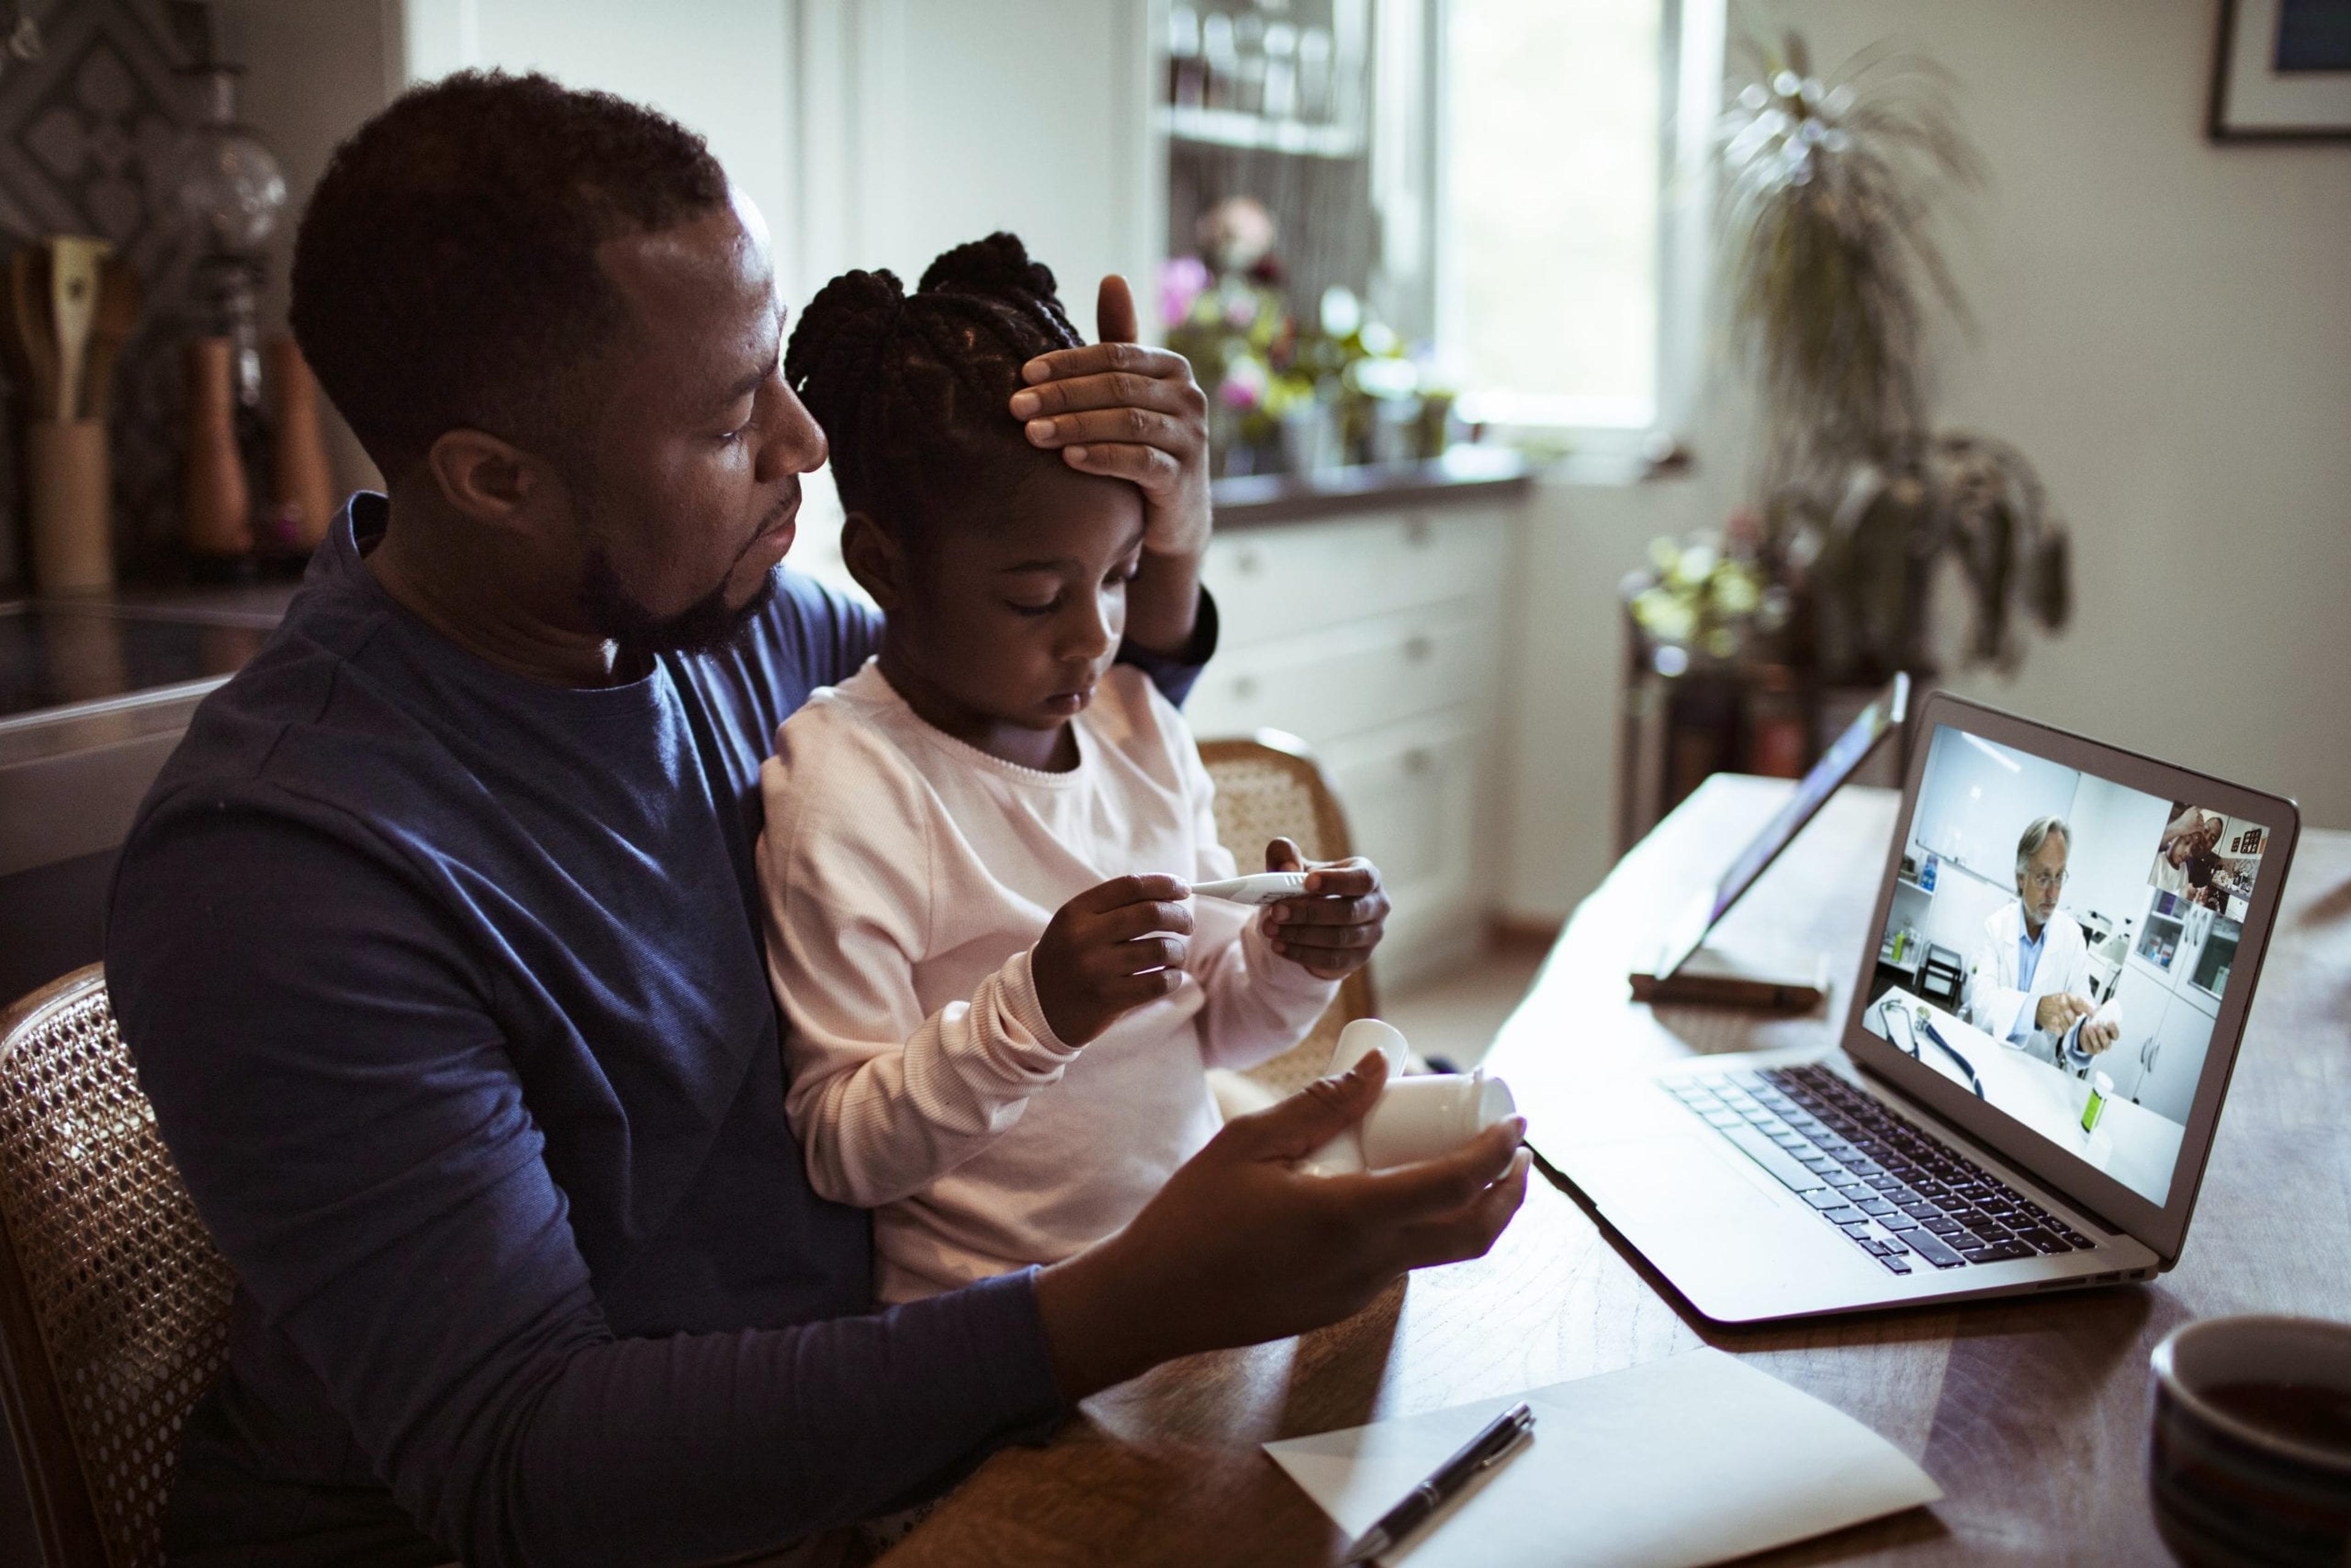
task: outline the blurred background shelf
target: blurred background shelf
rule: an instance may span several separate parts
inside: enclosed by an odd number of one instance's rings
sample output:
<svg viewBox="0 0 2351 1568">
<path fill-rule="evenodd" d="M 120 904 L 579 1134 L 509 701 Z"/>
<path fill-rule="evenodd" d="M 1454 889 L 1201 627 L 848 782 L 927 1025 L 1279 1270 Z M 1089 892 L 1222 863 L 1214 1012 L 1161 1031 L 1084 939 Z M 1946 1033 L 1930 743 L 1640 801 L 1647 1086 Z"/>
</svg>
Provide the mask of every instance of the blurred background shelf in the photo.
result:
<svg viewBox="0 0 2351 1568">
<path fill-rule="evenodd" d="M 1261 150 L 1302 156 L 1335 159 L 1356 159 L 1365 152 L 1366 138 L 1361 128 L 1266 117 L 1239 111 L 1163 105 L 1155 113 L 1155 127 L 1174 141 L 1238 150 Z"/>
</svg>

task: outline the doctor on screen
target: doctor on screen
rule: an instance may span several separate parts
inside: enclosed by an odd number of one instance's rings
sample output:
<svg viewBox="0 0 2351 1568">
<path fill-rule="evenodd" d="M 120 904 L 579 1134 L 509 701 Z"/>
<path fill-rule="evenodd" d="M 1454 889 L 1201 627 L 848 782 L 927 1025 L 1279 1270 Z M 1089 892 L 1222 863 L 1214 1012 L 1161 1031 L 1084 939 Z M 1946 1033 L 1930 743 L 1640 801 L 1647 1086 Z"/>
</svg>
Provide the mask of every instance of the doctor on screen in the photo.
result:
<svg viewBox="0 0 2351 1568">
<path fill-rule="evenodd" d="M 1971 967 L 1968 999 L 1972 1021 L 1993 1036 L 2022 1048 L 2038 1059 L 2080 1075 L 2092 1057 L 2110 1048 L 2120 1032 L 2116 1024 L 2089 1021 L 2098 1009 L 2090 999 L 2086 944 L 2078 923 L 2056 907 L 2065 882 L 2072 831 L 2064 819 L 2046 815 L 2027 825 L 2019 841 L 2016 861 L 2017 902 L 2002 905 L 1985 920 L 1983 937 Z M 2078 1019 L 2084 1021 L 2073 1042 L 2064 1041 L 2065 1031 Z"/>
</svg>

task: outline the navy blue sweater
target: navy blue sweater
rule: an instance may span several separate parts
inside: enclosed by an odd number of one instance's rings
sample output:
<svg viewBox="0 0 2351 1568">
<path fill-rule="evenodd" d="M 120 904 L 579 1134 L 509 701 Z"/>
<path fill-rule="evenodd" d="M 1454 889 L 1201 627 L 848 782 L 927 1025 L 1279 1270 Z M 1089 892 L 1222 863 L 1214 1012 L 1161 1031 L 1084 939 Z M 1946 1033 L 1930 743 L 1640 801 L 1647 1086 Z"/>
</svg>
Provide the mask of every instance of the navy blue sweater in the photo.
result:
<svg viewBox="0 0 2351 1568">
<path fill-rule="evenodd" d="M 1047 1431 L 1060 1412 L 1028 1273 L 873 1315 L 868 1216 L 817 1197 L 784 1113 L 783 1061 L 755 915 L 759 767 L 777 727 L 815 687 L 853 674 L 877 641 L 871 612 L 792 574 L 738 644 L 718 654 L 666 657 L 643 680 L 598 690 L 545 687 L 462 653 L 393 603 L 363 566 L 359 541 L 386 526 L 386 502 L 360 495 L 321 548 L 283 627 L 248 667 L 206 701 L 143 807 L 117 872 L 105 960 L 115 1008 L 166 1140 L 239 1281 L 227 1373 L 189 1422 L 168 1530 L 173 1561 L 207 1563 L 650 1563 L 702 1560 L 783 1542 L 936 1490 L 996 1445 Z M 1152 671 L 1179 700 L 1197 665 Z"/>
</svg>

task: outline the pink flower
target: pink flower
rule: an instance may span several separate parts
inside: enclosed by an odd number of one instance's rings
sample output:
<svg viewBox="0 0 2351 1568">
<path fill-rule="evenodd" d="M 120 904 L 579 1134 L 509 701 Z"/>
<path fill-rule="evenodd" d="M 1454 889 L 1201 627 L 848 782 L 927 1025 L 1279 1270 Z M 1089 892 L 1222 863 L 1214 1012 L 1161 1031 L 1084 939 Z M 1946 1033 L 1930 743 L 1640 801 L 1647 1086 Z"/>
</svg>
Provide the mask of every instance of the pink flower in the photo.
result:
<svg viewBox="0 0 2351 1568">
<path fill-rule="evenodd" d="M 1197 256 L 1186 256 L 1169 258 L 1162 266 L 1159 281 L 1161 320 L 1171 327 L 1187 319 L 1199 297 L 1209 286 L 1211 278 L 1207 266 Z"/>
<path fill-rule="evenodd" d="M 1267 372 L 1263 365 L 1254 358 L 1240 356 L 1228 361 L 1217 392 L 1218 399 L 1228 408 L 1243 413 L 1254 411 L 1263 402 L 1269 385 Z"/>
</svg>

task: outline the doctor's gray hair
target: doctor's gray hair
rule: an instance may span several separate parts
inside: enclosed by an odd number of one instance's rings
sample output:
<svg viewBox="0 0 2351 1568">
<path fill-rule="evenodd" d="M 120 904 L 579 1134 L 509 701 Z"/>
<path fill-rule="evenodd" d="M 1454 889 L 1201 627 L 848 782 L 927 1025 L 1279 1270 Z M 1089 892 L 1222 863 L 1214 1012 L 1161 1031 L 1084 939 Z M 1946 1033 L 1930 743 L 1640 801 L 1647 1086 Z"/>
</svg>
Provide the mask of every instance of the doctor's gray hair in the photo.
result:
<svg viewBox="0 0 2351 1568">
<path fill-rule="evenodd" d="M 2071 834 L 2070 825 L 2063 818 L 2053 815 L 2045 815 L 2035 820 L 2027 826 L 2019 841 L 2015 869 L 2016 874 L 2022 877 L 2028 864 L 2052 834 L 2064 838 L 2070 854 Z"/>
</svg>

